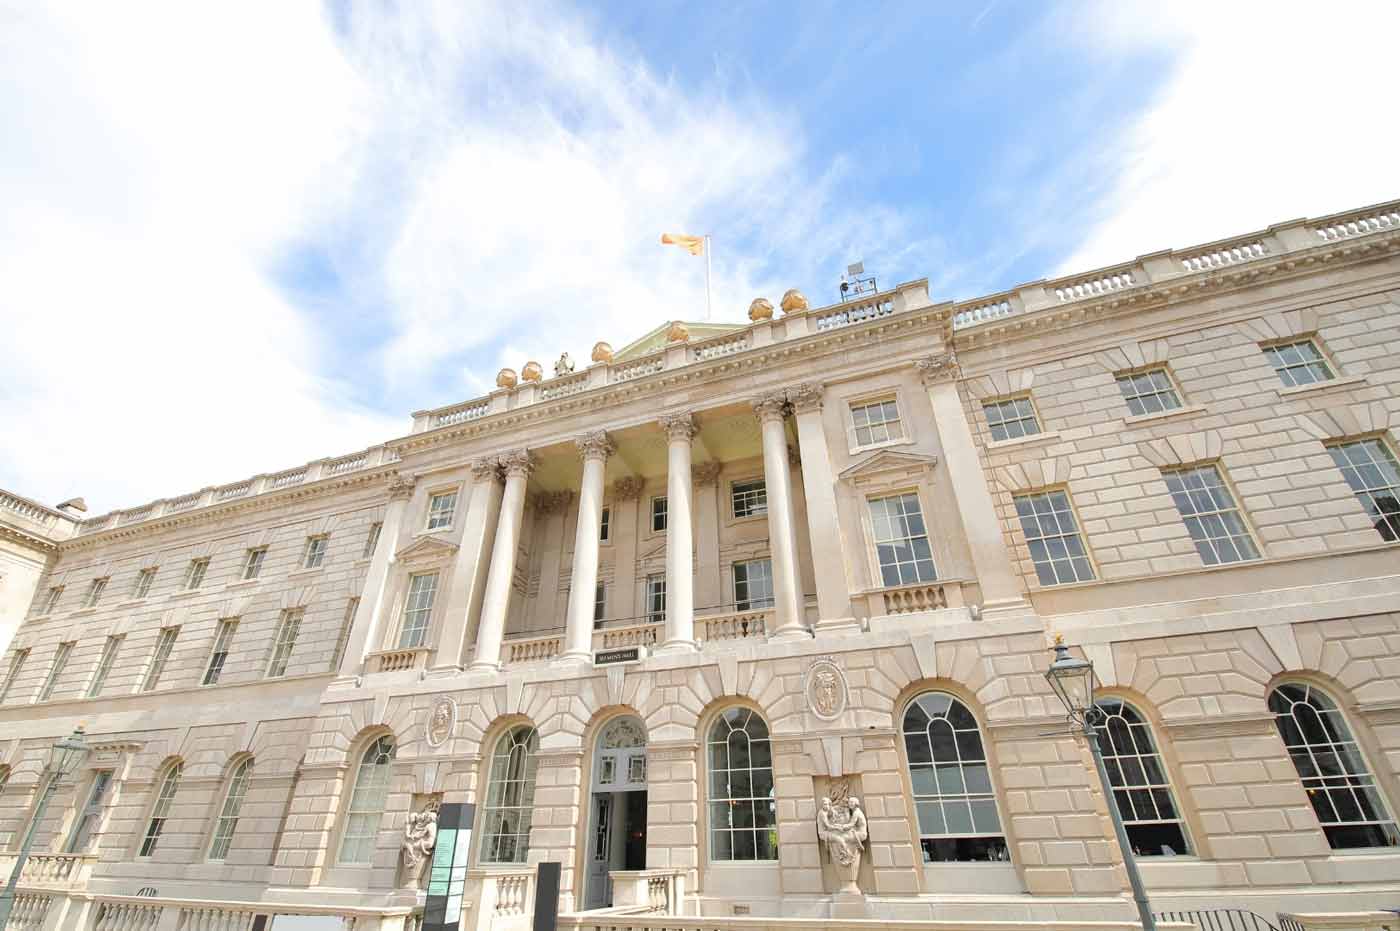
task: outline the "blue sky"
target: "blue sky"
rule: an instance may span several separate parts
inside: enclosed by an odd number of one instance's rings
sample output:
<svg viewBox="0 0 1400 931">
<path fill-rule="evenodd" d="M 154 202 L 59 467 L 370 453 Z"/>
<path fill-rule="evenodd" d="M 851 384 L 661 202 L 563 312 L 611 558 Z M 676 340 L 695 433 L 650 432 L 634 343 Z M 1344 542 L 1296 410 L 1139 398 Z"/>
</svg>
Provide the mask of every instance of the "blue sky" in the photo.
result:
<svg viewBox="0 0 1400 931">
<path fill-rule="evenodd" d="M 935 298 L 964 299 L 1031 280 L 1399 196 L 1390 66 L 1400 13 L 1394 3 L 1254 4 L 1090 2 L 846 3 L 385 3 L 198 5 L 0 3 L 0 321 L 11 338 L 0 342 L 0 486 L 50 502 L 81 493 L 97 513 L 364 447 L 406 432 L 409 412 L 483 394 L 500 366 L 586 353 L 598 338 L 620 346 L 664 320 L 703 314 L 703 262 L 656 243 L 663 230 L 715 235 L 715 319 L 741 320 L 751 298 L 800 286 L 816 304 L 830 299 L 845 263 L 861 257 L 884 285 L 927 275 Z"/>
</svg>

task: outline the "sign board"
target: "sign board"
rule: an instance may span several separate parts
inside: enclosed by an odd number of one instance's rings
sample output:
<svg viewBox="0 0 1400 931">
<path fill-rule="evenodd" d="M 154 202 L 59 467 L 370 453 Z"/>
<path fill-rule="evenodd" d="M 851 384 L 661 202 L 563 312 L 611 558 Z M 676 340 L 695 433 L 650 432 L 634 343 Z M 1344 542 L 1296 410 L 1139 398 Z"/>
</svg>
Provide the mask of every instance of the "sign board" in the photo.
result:
<svg viewBox="0 0 1400 931">
<path fill-rule="evenodd" d="M 641 657 L 641 648 L 636 646 L 594 652 L 594 666 L 599 666 L 635 662 L 639 661 Z"/>
<path fill-rule="evenodd" d="M 423 931 L 456 931 L 460 923 L 475 806 L 467 803 L 442 803 L 438 819 L 436 841 L 429 873 L 423 925 Z"/>
</svg>

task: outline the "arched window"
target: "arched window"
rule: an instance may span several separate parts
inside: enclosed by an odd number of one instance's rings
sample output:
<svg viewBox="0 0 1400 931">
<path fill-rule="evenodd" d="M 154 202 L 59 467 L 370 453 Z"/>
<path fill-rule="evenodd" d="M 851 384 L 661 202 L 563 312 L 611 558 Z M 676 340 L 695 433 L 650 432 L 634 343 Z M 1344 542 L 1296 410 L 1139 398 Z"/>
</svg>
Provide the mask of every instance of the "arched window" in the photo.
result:
<svg viewBox="0 0 1400 931">
<path fill-rule="evenodd" d="M 710 728 L 708 739 L 710 858 L 716 861 L 773 861 L 778 859 L 778 849 L 771 750 L 767 725 L 760 715 L 746 708 L 736 707 L 724 711 Z"/>
<path fill-rule="evenodd" d="M 229 851 L 244 800 L 248 790 L 248 785 L 253 769 L 253 757 L 248 757 L 238 764 L 229 783 L 222 807 L 215 827 L 209 855 L 210 860 L 223 860 Z"/>
<path fill-rule="evenodd" d="M 916 810 L 919 836 L 924 862 L 1007 860 L 1009 856 L 1002 832 L 984 749 L 976 719 L 960 701 L 947 693 L 931 692 L 917 696 L 905 710 L 902 728 Z"/>
<path fill-rule="evenodd" d="M 3 793 L 10 775 L 10 768 L 7 766 L 0 766 L 0 794 Z"/>
<path fill-rule="evenodd" d="M 1141 856 L 1189 854 L 1191 849 L 1163 762 L 1154 742 L 1147 722 L 1134 707 L 1117 698 L 1107 697 L 1094 703 L 1103 714 L 1095 723 L 1098 730 L 1103 761 L 1113 788 L 1113 794 L 1135 854 Z"/>
<path fill-rule="evenodd" d="M 392 736 L 384 735 L 371 742 L 363 754 L 356 773 L 354 785 L 347 810 L 345 830 L 342 838 L 339 859 L 341 863 L 370 863 L 389 788 L 390 767 L 395 754 L 395 746 Z"/>
<path fill-rule="evenodd" d="M 523 725 L 512 728 L 501 737 L 492 756 L 483 827 L 483 839 L 480 860 L 487 863 L 523 863 L 527 858 L 536 779 L 538 735 L 533 727 Z"/>
<path fill-rule="evenodd" d="M 149 857 L 154 853 L 174 799 L 182 773 L 183 763 L 177 761 L 169 766 L 162 781 L 139 852 L 140 857 Z"/>
<path fill-rule="evenodd" d="M 1282 739 L 1332 849 L 1400 846 L 1400 833 L 1378 789 L 1368 765 L 1340 710 L 1327 694 L 1307 683 L 1282 683 L 1269 695 L 1269 706 Z"/>
</svg>

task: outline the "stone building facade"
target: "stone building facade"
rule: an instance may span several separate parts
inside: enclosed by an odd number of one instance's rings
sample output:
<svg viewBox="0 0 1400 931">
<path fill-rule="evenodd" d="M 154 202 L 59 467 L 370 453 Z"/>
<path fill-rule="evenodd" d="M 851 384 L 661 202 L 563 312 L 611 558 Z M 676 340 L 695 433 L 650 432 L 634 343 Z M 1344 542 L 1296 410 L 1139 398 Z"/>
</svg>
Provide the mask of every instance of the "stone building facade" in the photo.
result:
<svg viewBox="0 0 1400 931">
<path fill-rule="evenodd" d="M 1120 807 L 1156 909 L 1234 906 L 1260 912 L 1371 907 L 1400 900 L 1400 611 L 1400 474 L 1400 205 L 1387 203 L 954 304 L 932 302 L 923 281 L 819 310 L 791 291 L 779 312 L 757 300 L 747 327 L 668 325 L 579 371 L 505 373 L 489 397 L 413 415 L 412 432 L 371 449 L 90 519 L 51 544 L 31 605 L 0 662 L 0 850 L 13 857 L 47 782 L 46 748 L 82 722 L 91 749 L 78 771 L 55 786 L 22 887 L 27 927 L 109 928 L 261 913 L 356 916 L 392 924 L 422 906 L 423 889 L 402 848 L 420 813 L 454 801 L 475 805 L 461 919 L 473 927 L 524 927 L 536 862 L 559 861 L 565 913 L 664 896 L 671 912 L 829 917 L 841 906 L 838 866 L 818 837 L 824 801 L 857 798 L 869 826 L 858 873 L 862 914 L 889 919 L 1128 919 L 1133 915 L 1106 804 Z M 1114 798 L 1104 800 L 1084 740 L 1073 737 L 1043 675 L 1055 634 L 1096 665 Z"/>
</svg>

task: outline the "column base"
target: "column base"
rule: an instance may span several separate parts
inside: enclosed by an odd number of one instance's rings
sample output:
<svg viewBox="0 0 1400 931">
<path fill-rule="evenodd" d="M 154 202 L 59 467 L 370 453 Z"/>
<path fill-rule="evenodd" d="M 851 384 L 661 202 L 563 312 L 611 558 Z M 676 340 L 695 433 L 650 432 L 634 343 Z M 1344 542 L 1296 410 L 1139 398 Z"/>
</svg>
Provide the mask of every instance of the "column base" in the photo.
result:
<svg viewBox="0 0 1400 931">
<path fill-rule="evenodd" d="M 1035 617 L 1035 612 L 1031 603 L 1027 599 L 1020 598 L 991 602 L 984 602 L 979 611 L 978 620 L 983 621 L 1004 621 Z"/>
<path fill-rule="evenodd" d="M 820 620 L 816 625 L 814 633 L 818 636 L 829 634 L 854 634 L 863 632 L 862 625 L 854 616 Z"/>
<path fill-rule="evenodd" d="M 427 669 L 424 674 L 424 679 L 444 678 L 459 675 L 463 672 L 464 668 L 461 664 L 438 665 Z"/>
<path fill-rule="evenodd" d="M 676 639 L 666 641 L 652 651 L 654 655 L 698 652 L 699 646 L 694 639 Z"/>
<path fill-rule="evenodd" d="M 593 656 L 591 652 L 587 651 L 571 651 L 563 653 L 551 660 L 550 666 L 566 666 L 591 665 L 593 661 Z"/>
<path fill-rule="evenodd" d="M 786 642 L 812 639 L 813 631 L 799 624 L 777 629 L 767 635 L 767 641 L 772 642 Z"/>
<path fill-rule="evenodd" d="M 504 667 L 502 663 L 498 661 L 473 661 L 464 671 L 468 673 L 482 673 L 486 672 L 499 673 L 503 671 Z"/>
</svg>

